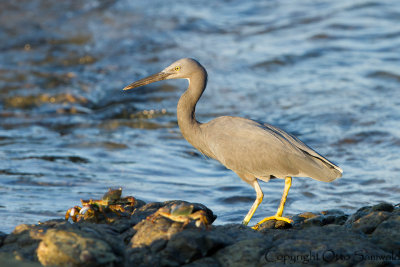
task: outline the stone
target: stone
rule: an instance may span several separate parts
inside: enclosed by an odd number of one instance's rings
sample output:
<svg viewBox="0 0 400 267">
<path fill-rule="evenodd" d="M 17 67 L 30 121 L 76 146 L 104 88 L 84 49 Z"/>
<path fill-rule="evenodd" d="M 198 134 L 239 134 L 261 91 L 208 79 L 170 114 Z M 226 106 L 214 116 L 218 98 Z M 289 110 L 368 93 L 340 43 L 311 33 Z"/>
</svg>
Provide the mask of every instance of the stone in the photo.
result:
<svg viewBox="0 0 400 267">
<path fill-rule="evenodd" d="M 391 214 L 390 212 L 382 211 L 373 211 L 353 222 L 352 227 L 354 230 L 358 230 L 366 234 L 371 234 L 381 223 L 389 218 Z"/>
<path fill-rule="evenodd" d="M 44 233 L 48 227 L 41 225 L 34 225 L 22 224 L 17 226 L 11 234 L 7 235 L 0 250 L 0 254 L 9 254 L 13 255 L 15 259 L 23 261 L 37 261 L 36 250 L 41 240 Z"/>
<path fill-rule="evenodd" d="M 306 212 L 292 217 L 294 223 L 289 226 L 284 223 L 273 221 L 267 222 L 261 226 L 259 232 L 241 224 L 209 225 L 204 221 L 212 222 L 217 217 L 204 205 L 175 200 L 171 201 L 150 203 L 145 205 L 139 202 L 128 216 L 113 216 L 113 220 L 95 223 L 84 220 L 73 223 L 63 220 L 51 220 L 34 225 L 25 224 L 17 226 L 11 234 L 0 233 L 0 260 L 1 266 L 66 266 L 285 266 L 290 265 L 325 266 L 393 266 L 400 265 L 400 207 L 385 203 L 360 208 L 357 212 L 350 216 L 339 210 L 330 210 L 319 212 Z M 173 209 L 173 205 L 178 205 L 179 210 Z M 196 224 L 202 217 L 202 224 Z"/>
<path fill-rule="evenodd" d="M 319 215 L 318 214 L 310 212 L 305 212 L 294 216 L 291 218 L 293 221 L 295 225 L 304 222 L 304 220 L 310 219 L 315 217 Z"/>
<path fill-rule="evenodd" d="M 371 207 L 371 211 L 381 211 L 392 212 L 394 210 L 394 206 L 392 204 L 383 202 L 384 203 L 380 203 L 375 205 Z"/>
<path fill-rule="evenodd" d="M 391 212 L 394 210 L 394 206 L 388 203 L 383 203 L 385 202 L 372 206 L 366 206 L 359 209 L 354 214 L 349 217 L 345 224 L 347 225 L 351 225 L 356 221 L 372 212 L 376 211 Z"/>
<path fill-rule="evenodd" d="M 213 254 L 218 250 L 234 242 L 234 240 L 228 235 L 216 229 L 188 228 L 176 233 L 170 237 L 165 239 L 158 239 L 154 241 L 149 245 L 144 245 L 132 248 L 127 250 L 128 260 L 129 265 L 140 266 L 178 266 L 190 263 Z"/>
<path fill-rule="evenodd" d="M 136 232 L 129 243 L 130 247 L 134 248 L 144 246 L 148 246 L 157 240 L 162 239 L 167 240 L 171 238 L 171 236 L 183 230 L 182 223 L 176 222 L 172 222 L 164 217 L 160 217 L 155 219 L 155 221 L 148 220 L 144 220 L 136 225 L 134 229 Z"/>
<path fill-rule="evenodd" d="M 39 262 L 45 266 L 64 266 L 68 265 L 81 266 L 85 265 L 88 266 L 107 266 L 117 265 L 121 260 L 116 254 L 111 245 L 104 240 L 97 237 L 92 233 L 82 230 L 75 229 L 70 231 L 55 229 L 51 229 L 47 231 L 37 249 L 37 255 Z"/>
<path fill-rule="evenodd" d="M 205 257 L 195 261 L 188 264 L 183 265 L 183 266 L 188 267 L 201 267 L 205 266 L 210 267 L 219 267 L 221 266 L 216 259 L 215 259 L 211 257 Z"/>
<path fill-rule="evenodd" d="M 184 204 L 189 205 L 193 205 L 193 213 L 200 210 L 205 211 L 207 219 L 211 224 L 215 220 L 216 216 L 213 215 L 212 211 L 203 205 L 195 203 L 190 203 L 183 201 L 167 201 L 163 203 L 151 203 L 140 208 L 135 214 L 139 214 L 140 218 L 144 218 L 133 227 L 135 233 L 130 242 L 130 246 L 133 248 L 143 246 L 148 246 L 155 241 L 161 239 L 168 240 L 175 234 L 182 231 L 185 228 L 196 228 L 195 224 L 189 224 L 185 226 L 183 222 L 177 222 L 161 216 L 148 217 L 151 215 L 156 213 L 160 208 L 164 207 L 169 208 L 174 205 Z M 144 215 L 148 215 L 145 218 Z"/>
<path fill-rule="evenodd" d="M 331 224 L 342 225 L 347 221 L 348 215 L 344 214 L 344 212 L 339 210 L 327 210 L 319 213 L 314 213 L 308 212 L 293 216 L 292 220 L 294 221 L 293 226 L 293 227 L 297 228 L 301 228 L 317 226 L 323 226 Z"/>
<path fill-rule="evenodd" d="M 192 229 L 183 231 L 178 234 L 174 235 L 168 242 L 166 247 L 161 253 L 162 257 L 170 261 L 174 261 L 180 264 L 186 264 L 206 256 L 211 255 L 220 249 L 232 243 L 234 241 L 228 236 L 222 232 L 216 231 L 209 231 L 201 229 Z"/>
<path fill-rule="evenodd" d="M 12 255 L 4 253 L 0 253 L 0 263 L 1 267 L 41 267 L 42 265 L 38 262 L 29 261 L 19 260 L 17 259 Z"/>
<path fill-rule="evenodd" d="M 378 225 L 372 234 L 371 237 L 372 242 L 376 244 L 381 248 L 388 252 L 393 253 L 398 256 L 400 261 L 400 209 L 398 209 L 394 212 L 393 212 L 389 218 Z"/>
<path fill-rule="evenodd" d="M 230 237 L 228 238 L 233 240 L 232 243 L 234 243 L 242 240 L 262 238 L 264 236 L 260 231 L 256 231 L 251 228 L 252 227 L 245 226 L 241 224 L 227 224 L 225 225 L 221 225 L 213 226 L 213 231 L 220 232 L 225 234 Z"/>
<path fill-rule="evenodd" d="M 4 241 L 7 236 L 7 234 L 3 232 L 0 231 L 0 248 L 2 246 Z"/>
<path fill-rule="evenodd" d="M 268 248 L 272 246 L 272 240 L 268 238 L 257 238 L 255 239 L 248 239 L 242 240 L 236 243 L 226 247 L 220 250 L 213 256 L 218 262 L 222 266 L 235 266 L 239 267 L 244 266 L 256 266 L 264 259 L 264 255 Z"/>
<path fill-rule="evenodd" d="M 366 258 L 370 255 L 378 255 L 384 257 L 390 257 L 390 253 L 381 249 L 380 247 L 373 243 L 367 238 L 351 230 L 339 225 L 332 225 L 321 227 L 311 227 L 303 229 L 294 229 L 287 231 L 280 230 L 278 233 L 272 233 L 274 241 L 272 245 L 265 253 L 264 264 L 273 266 L 276 264 L 293 264 L 297 265 L 302 264 L 318 265 L 335 264 L 339 266 L 349 266 L 362 263 L 370 263 Z M 373 262 L 379 264 L 384 264 L 386 260 L 377 260 Z"/>
</svg>

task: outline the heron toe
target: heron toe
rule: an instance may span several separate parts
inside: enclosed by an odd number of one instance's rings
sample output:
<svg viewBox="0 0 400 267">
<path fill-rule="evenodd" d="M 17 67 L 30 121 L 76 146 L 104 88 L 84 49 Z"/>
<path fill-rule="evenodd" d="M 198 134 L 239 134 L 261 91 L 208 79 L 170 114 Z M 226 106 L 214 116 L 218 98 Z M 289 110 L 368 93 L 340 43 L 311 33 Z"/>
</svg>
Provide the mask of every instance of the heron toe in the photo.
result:
<svg viewBox="0 0 400 267">
<path fill-rule="evenodd" d="M 290 224 L 294 223 L 292 222 L 294 221 L 286 217 L 283 217 L 274 215 L 274 216 L 267 217 L 262 220 L 252 227 L 251 228 L 255 230 L 257 230 L 260 226 L 262 224 L 267 221 L 271 220 L 275 220 L 284 221 Z"/>
</svg>

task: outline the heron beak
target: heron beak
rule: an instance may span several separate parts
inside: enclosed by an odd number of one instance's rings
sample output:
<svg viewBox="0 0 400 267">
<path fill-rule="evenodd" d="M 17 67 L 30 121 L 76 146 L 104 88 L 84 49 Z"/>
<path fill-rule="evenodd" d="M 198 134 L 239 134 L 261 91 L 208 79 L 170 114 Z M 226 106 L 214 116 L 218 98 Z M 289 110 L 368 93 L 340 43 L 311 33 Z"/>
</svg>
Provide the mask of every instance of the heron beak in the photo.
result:
<svg viewBox="0 0 400 267">
<path fill-rule="evenodd" d="M 171 74 L 164 72 L 161 72 L 157 73 L 142 79 L 138 81 L 132 83 L 124 88 L 123 89 L 123 90 L 127 90 L 135 88 L 149 84 L 155 82 L 163 80 L 164 80 Z"/>
</svg>

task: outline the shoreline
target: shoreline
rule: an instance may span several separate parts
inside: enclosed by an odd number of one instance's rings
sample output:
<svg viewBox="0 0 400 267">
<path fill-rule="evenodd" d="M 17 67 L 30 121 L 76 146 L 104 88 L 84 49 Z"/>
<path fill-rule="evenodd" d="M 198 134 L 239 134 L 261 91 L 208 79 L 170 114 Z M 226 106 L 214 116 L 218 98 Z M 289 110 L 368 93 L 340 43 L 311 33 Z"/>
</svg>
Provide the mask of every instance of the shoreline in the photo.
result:
<svg viewBox="0 0 400 267">
<path fill-rule="evenodd" d="M 265 223 L 257 230 L 238 224 L 211 225 L 216 217 L 211 210 L 201 204 L 182 201 L 171 201 L 146 203 L 132 197 L 121 197 L 121 188 L 117 193 L 109 191 L 101 200 L 82 200 L 82 207 L 75 206 L 66 213 L 69 220 L 61 219 L 51 220 L 33 225 L 23 224 L 16 226 L 11 234 L 0 233 L 0 261 L 6 266 L 63 266 L 68 265 L 77 266 L 240 266 L 315 265 L 335 264 L 335 266 L 353 266 L 366 265 L 371 266 L 400 264 L 400 205 L 385 203 L 362 207 L 354 213 L 349 215 L 340 210 L 328 210 L 317 213 L 305 212 L 291 217 L 293 224 L 272 220 Z"/>
</svg>

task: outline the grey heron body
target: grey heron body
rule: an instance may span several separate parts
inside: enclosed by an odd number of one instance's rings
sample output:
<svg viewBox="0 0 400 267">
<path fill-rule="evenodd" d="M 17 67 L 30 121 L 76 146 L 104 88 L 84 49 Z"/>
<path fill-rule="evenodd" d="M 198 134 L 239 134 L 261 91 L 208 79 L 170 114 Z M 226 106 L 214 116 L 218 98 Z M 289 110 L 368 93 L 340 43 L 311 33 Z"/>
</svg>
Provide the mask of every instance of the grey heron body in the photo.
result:
<svg viewBox="0 0 400 267">
<path fill-rule="evenodd" d="M 319 181 L 330 182 L 342 176 L 342 170 L 307 146 L 295 137 L 274 126 L 239 117 L 224 116 L 214 119 L 207 123 L 201 123 L 196 120 L 195 113 L 195 107 L 206 87 L 207 81 L 207 73 L 203 66 L 194 59 L 184 58 L 175 62 L 160 72 L 126 86 L 124 90 L 131 89 L 154 82 L 167 79 L 188 79 L 190 85 L 180 98 L 177 108 L 178 124 L 184 138 L 204 155 L 217 160 L 227 168 L 232 170 L 243 180 L 248 183 L 255 189 L 257 196 L 255 201 L 242 223 L 246 226 L 264 197 L 257 180 L 268 182 L 271 178 L 278 178 L 285 179 L 285 189 L 276 215 L 266 218 L 257 224 L 255 228 L 264 221 L 273 219 L 291 222 L 288 218 L 282 217 L 283 209 L 290 186 L 292 177 L 310 177 Z"/>
</svg>

